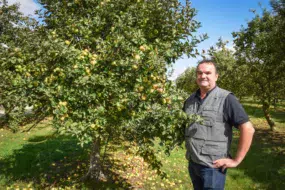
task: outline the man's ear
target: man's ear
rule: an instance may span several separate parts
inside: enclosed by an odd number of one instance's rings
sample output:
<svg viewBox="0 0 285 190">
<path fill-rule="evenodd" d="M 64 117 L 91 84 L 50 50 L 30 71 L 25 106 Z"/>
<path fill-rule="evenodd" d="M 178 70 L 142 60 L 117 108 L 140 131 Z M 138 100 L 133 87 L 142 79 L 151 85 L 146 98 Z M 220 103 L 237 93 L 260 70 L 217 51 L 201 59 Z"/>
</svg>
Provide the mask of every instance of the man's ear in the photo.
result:
<svg viewBox="0 0 285 190">
<path fill-rule="evenodd" d="M 216 81 L 218 79 L 219 75 L 220 74 L 216 74 Z"/>
</svg>

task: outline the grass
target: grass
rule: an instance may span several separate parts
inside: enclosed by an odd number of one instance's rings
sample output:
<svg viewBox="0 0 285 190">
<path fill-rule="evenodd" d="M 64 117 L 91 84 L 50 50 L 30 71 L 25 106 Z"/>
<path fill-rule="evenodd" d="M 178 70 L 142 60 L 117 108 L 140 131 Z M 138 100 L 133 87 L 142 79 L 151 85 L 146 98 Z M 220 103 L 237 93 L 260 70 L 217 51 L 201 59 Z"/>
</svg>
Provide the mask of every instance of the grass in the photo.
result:
<svg viewBox="0 0 285 190">
<path fill-rule="evenodd" d="M 187 162 L 185 158 L 185 149 L 180 147 L 173 150 L 170 156 L 166 156 L 161 151 L 157 153 L 163 163 L 163 169 L 167 174 L 167 179 L 160 179 L 156 173 L 148 168 L 148 165 L 139 157 L 134 155 L 136 147 L 134 147 L 128 151 L 117 145 L 111 145 L 106 158 L 105 167 L 109 169 L 107 173 L 107 180 L 96 184 L 92 183 L 86 184 L 82 183 L 80 179 L 87 171 L 89 155 L 89 147 L 79 147 L 75 138 L 57 135 L 47 120 L 28 133 L 18 133 L 14 134 L 9 131 L 4 129 L 0 129 L 0 189 L 61 189 L 94 189 L 189 189 L 193 189 L 190 180 L 187 169 Z M 280 190 L 285 188 L 285 164 L 284 159 L 285 155 L 285 146 L 284 105 L 278 105 L 277 109 L 273 110 L 272 117 L 276 122 L 277 128 L 277 132 L 271 132 L 264 119 L 259 105 L 248 100 L 243 102 L 246 110 L 255 126 L 256 132 L 252 146 L 244 161 L 236 169 L 229 169 L 227 174 L 226 189 L 257 189 L 265 190 L 269 189 Z M 238 135 L 238 131 L 234 131 L 234 137 L 232 151 L 233 155 L 237 149 Z"/>
<path fill-rule="evenodd" d="M 77 145 L 76 139 L 64 136 L 54 135 L 53 129 L 48 125 L 42 125 L 29 133 L 19 133 L 13 134 L 8 131 L 2 130 L 0 134 L 1 138 L 0 149 L 0 187 L 11 187 L 11 189 L 32 187 L 36 189 L 42 189 L 51 187 L 57 185 L 58 183 L 62 186 L 70 186 L 77 185 L 72 180 L 77 181 L 77 176 L 83 173 L 82 169 L 87 164 L 83 162 L 87 159 L 87 151 Z"/>
<path fill-rule="evenodd" d="M 262 106 L 252 99 L 251 98 L 247 98 L 242 101 L 242 103 L 246 111 L 249 115 L 251 119 L 257 126 L 258 128 L 258 125 L 266 125 L 266 121 L 264 117 L 264 114 L 262 110 Z M 275 105 L 277 106 L 271 106 L 271 110 L 270 114 L 275 122 L 276 122 L 277 128 L 278 129 L 276 130 L 281 129 L 281 132 L 285 127 L 285 101 L 280 101 Z"/>
<path fill-rule="evenodd" d="M 232 170 L 233 174 L 230 175 L 231 179 L 237 179 L 237 186 L 241 185 L 238 183 L 244 184 L 248 184 L 246 189 L 283 189 L 285 186 L 284 180 L 285 175 L 284 150 L 285 152 L 284 143 L 285 145 L 284 139 L 285 133 L 273 133 L 267 129 L 262 128 L 256 131 L 253 145 L 251 149 L 246 158 L 238 168 L 237 170 Z M 235 146 L 238 143 L 234 143 Z M 241 177 L 242 180 L 238 179 Z"/>
</svg>

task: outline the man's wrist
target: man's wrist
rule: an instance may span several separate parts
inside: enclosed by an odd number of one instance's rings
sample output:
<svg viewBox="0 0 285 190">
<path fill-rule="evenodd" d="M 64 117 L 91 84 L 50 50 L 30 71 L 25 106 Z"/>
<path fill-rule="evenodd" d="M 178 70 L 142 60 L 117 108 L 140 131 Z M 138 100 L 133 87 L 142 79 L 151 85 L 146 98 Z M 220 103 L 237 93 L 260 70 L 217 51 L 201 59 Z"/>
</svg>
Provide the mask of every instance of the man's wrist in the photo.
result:
<svg viewBox="0 0 285 190">
<path fill-rule="evenodd" d="M 236 162 L 237 166 L 238 165 L 242 162 L 242 159 L 238 158 L 233 158 L 233 161 Z"/>
</svg>

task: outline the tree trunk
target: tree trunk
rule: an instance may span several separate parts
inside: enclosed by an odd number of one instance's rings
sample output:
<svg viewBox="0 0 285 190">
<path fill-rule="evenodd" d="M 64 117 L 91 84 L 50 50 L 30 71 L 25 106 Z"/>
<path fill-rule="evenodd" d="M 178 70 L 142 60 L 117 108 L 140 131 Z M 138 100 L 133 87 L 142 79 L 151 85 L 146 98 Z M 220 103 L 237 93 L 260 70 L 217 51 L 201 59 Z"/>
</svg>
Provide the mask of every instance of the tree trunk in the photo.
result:
<svg viewBox="0 0 285 190">
<path fill-rule="evenodd" d="M 270 108 L 270 106 L 267 102 L 263 102 L 262 108 L 264 113 L 264 115 L 266 119 L 268 124 L 269 124 L 271 131 L 274 131 L 275 129 L 275 123 L 271 117 L 269 112 Z"/>
<path fill-rule="evenodd" d="M 82 178 L 83 181 L 90 180 L 98 181 L 106 178 L 103 172 L 102 167 L 104 167 L 100 164 L 102 164 L 100 157 L 100 153 L 101 143 L 100 139 L 96 139 L 93 141 L 92 148 L 90 158 L 89 170 L 88 171 L 86 175 Z"/>
</svg>

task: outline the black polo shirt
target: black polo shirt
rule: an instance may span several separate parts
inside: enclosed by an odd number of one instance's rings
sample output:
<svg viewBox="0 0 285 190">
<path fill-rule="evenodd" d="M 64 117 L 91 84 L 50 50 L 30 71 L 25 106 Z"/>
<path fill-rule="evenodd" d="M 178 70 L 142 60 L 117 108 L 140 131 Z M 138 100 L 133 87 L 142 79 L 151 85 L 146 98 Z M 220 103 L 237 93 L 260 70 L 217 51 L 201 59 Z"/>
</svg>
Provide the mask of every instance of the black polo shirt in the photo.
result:
<svg viewBox="0 0 285 190">
<path fill-rule="evenodd" d="M 249 121 L 249 118 L 245 111 L 243 107 L 238 100 L 235 95 L 231 93 L 226 97 L 224 105 L 224 118 L 225 122 L 229 123 L 230 125 L 235 127 L 238 128 L 238 126 L 244 123 Z M 199 105 L 198 106 L 202 105 L 204 101 L 214 88 L 211 91 L 207 92 L 206 97 L 203 99 L 200 98 L 200 90 L 199 88 L 196 92 L 195 99 L 199 101 L 197 101 Z M 185 111 L 184 107 L 185 105 L 185 103 L 184 102 L 183 111 Z"/>
</svg>

